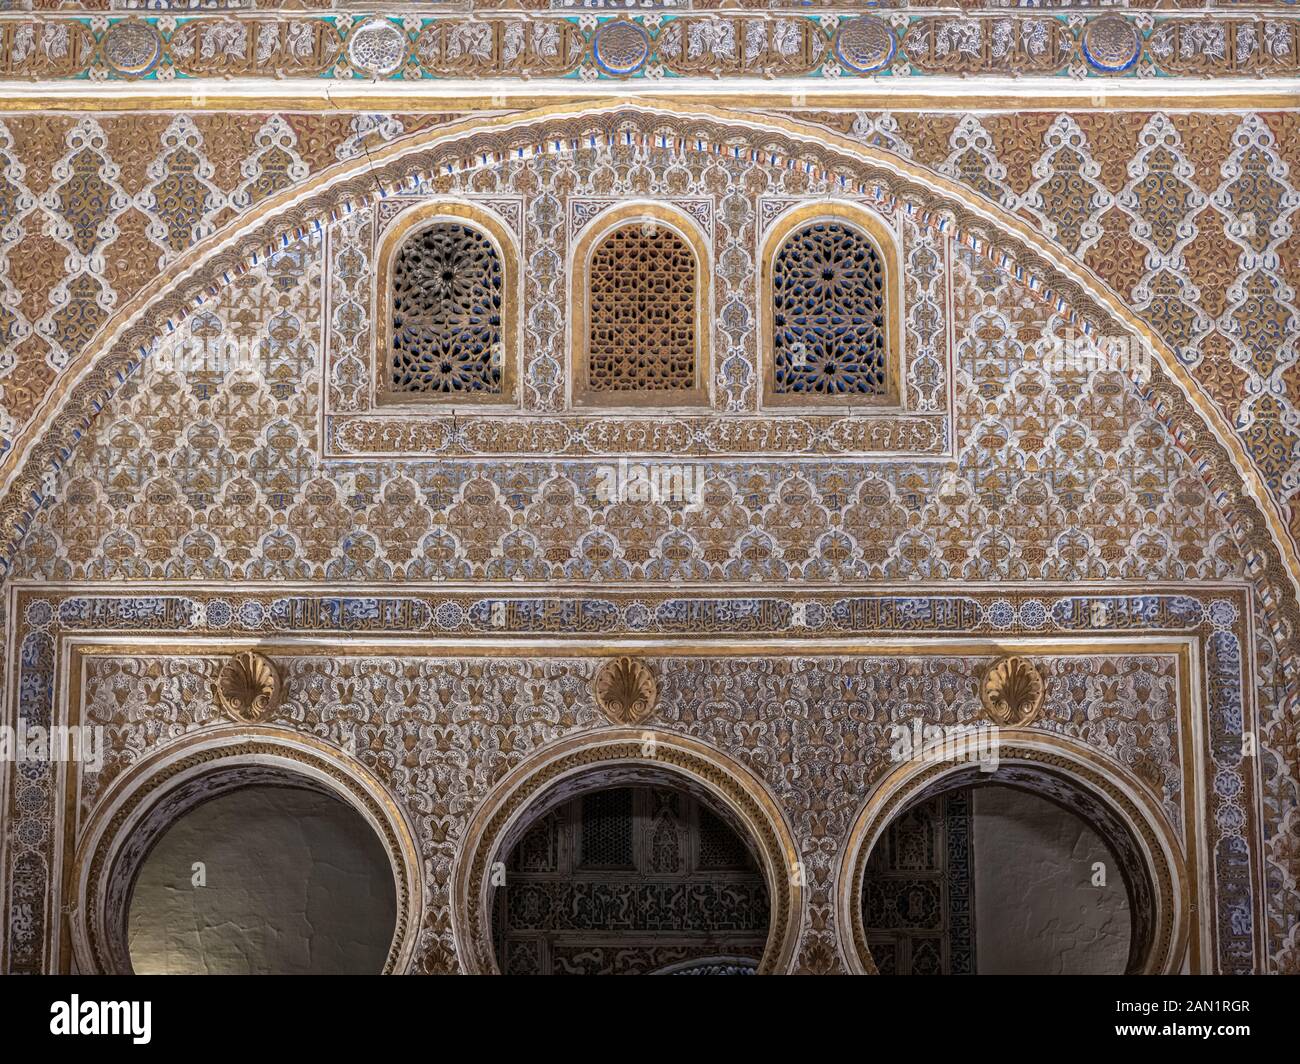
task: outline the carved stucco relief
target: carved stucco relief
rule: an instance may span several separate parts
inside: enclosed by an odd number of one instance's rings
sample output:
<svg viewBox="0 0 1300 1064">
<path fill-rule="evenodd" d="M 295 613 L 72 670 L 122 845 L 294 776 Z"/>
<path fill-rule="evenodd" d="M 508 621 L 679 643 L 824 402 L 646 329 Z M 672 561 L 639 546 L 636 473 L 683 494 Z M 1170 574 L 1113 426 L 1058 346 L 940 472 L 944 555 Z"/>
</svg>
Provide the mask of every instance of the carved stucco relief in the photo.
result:
<svg viewBox="0 0 1300 1064">
<path fill-rule="evenodd" d="M 354 657 L 273 654 L 283 674 L 286 694 L 275 721 L 350 752 L 397 796 L 416 831 L 428 882 L 417 967 L 440 969 L 455 963 L 448 919 L 448 878 L 469 818 L 495 780 L 546 743 L 608 725 L 591 695 L 601 658 L 548 657 L 535 659 Z M 839 967 L 836 921 L 831 901 L 839 852 L 864 795 L 889 768 L 894 724 L 968 725 L 980 719 L 978 672 L 994 659 L 928 656 L 922 659 L 817 657 L 717 659 L 673 656 L 647 659 L 659 678 L 660 694 L 655 724 L 729 752 L 764 781 L 788 819 L 808 874 L 808 907 L 796 966 L 811 971 Z M 1042 660 L 1052 693 L 1044 707 L 1043 729 L 1077 739 L 1114 758 L 1148 784 L 1174 827 L 1182 823 L 1176 661 L 1154 654 Z M 162 743 L 220 723 L 225 717 L 207 692 L 222 663 L 220 658 L 116 656 L 88 658 L 86 720 L 108 726 L 112 747 L 104 771 L 82 784 L 80 807 L 87 816 L 118 774 Z"/>
</svg>

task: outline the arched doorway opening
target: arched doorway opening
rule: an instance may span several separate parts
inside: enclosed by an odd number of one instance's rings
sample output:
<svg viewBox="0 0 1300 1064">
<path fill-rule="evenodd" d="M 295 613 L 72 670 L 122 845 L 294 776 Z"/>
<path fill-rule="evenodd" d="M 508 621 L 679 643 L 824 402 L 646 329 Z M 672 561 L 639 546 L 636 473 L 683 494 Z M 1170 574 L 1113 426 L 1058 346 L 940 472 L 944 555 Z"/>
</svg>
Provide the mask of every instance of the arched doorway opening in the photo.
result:
<svg viewBox="0 0 1300 1064">
<path fill-rule="evenodd" d="M 549 940 L 551 946 L 521 951 L 525 968 L 558 942 L 564 971 L 604 962 L 583 956 L 582 939 L 563 941 L 572 931 L 613 947 L 662 932 L 659 946 L 674 942 L 674 949 L 640 954 L 614 970 L 670 973 L 677 968 L 723 965 L 764 973 L 784 971 L 791 963 L 799 930 L 803 882 L 794 872 L 795 845 L 778 807 L 760 780 L 738 763 L 708 745 L 667 732 L 618 728 L 553 744 L 516 768 L 494 787 L 471 821 L 455 867 L 452 914 L 461 966 L 469 972 L 495 973 L 512 968 L 512 950 L 521 942 Z M 577 868 L 580 901 L 566 910 L 590 915 L 585 928 L 547 923 L 554 895 L 541 890 L 538 868 L 553 860 L 544 852 L 549 845 L 578 847 L 564 867 L 557 856 L 550 867 Z M 667 856 L 669 832 L 677 834 L 677 873 L 654 873 L 656 833 Z M 611 885 L 657 895 L 655 905 L 621 903 Z M 588 853 L 582 850 L 584 827 L 599 834 L 598 845 Z M 691 904 L 698 910 L 694 930 L 682 918 Z M 512 862 L 521 888 L 511 893 Z"/>
<path fill-rule="evenodd" d="M 1156 800 L 1121 766 L 1072 740 L 1025 729 L 1005 729 L 1000 735 L 996 771 L 974 762 L 978 751 L 958 743 L 949 761 L 916 761 L 900 764 L 872 790 L 852 829 L 844 853 L 838 896 L 839 916 L 852 931 L 845 958 L 851 970 L 865 972 L 896 970 L 909 949 L 868 916 L 893 912 L 931 924 L 915 930 L 930 941 L 921 952 L 921 970 L 943 971 L 942 951 L 935 946 L 943 925 L 975 916 L 968 897 L 946 913 L 942 890 L 928 889 L 932 912 L 925 914 L 927 889 L 916 887 L 911 905 L 905 888 L 891 902 L 881 896 L 881 877 L 890 873 L 891 845 L 907 845 L 907 841 L 887 838 L 892 826 L 921 838 L 917 825 L 936 810 L 968 816 L 974 793 L 987 789 L 995 797 L 981 799 L 995 843 L 988 849 L 990 902 L 1018 905 L 1018 917 L 1049 924 L 1048 899 L 1087 865 L 1088 887 L 1070 886 L 1087 893 L 1101 863 L 1110 908 L 1079 927 L 1083 936 L 1105 927 L 1106 948 L 1089 962 L 1137 975 L 1180 972 L 1188 940 L 1188 887 L 1180 840 Z M 989 955 L 1000 965 L 1042 968 L 1042 955 L 1024 951 L 1024 930 L 1010 934 L 1009 950 Z M 960 847 L 950 856 L 965 867 L 968 885 L 978 860 L 958 831 Z M 1033 891 L 1026 882 L 1026 859 L 1052 871 Z M 1126 910 L 1128 924 L 1127 949 L 1123 941 L 1121 909 Z M 913 844 L 910 860 L 918 865 L 926 863 Z M 877 959 L 870 942 L 882 947 Z M 1096 897 L 1072 904 L 1095 904 Z M 978 968 L 967 955 L 964 966 Z M 1069 861 L 1062 858 L 1069 840 Z"/>
<path fill-rule="evenodd" d="M 396 896 L 388 858 L 381 840 L 358 812 L 332 795 L 303 786 L 260 783 L 233 789 L 185 811 L 166 828 L 142 863 L 132 885 L 127 930 L 132 970 L 138 974 L 376 974 L 382 971 L 395 930 Z"/>
<path fill-rule="evenodd" d="M 493 896 L 493 935 L 497 965 L 504 974 L 648 974 L 669 970 L 755 971 L 766 943 L 769 921 L 768 894 L 754 846 L 707 797 L 696 797 L 679 785 L 613 786 L 587 792 L 533 818 L 506 859 L 505 877 Z"/>
<path fill-rule="evenodd" d="M 863 923 L 869 950 L 881 974 L 1122 974 L 1130 964 L 1133 945 L 1132 905 L 1121 861 L 1099 830 L 1070 808 L 1029 789 L 992 782 L 978 782 L 915 801 L 891 820 L 868 856 L 862 888 Z"/>
<path fill-rule="evenodd" d="M 164 921 L 204 920 L 218 913 L 249 918 L 249 934 L 216 941 L 207 927 L 211 958 L 203 948 L 204 933 L 192 936 L 177 963 L 227 968 L 229 950 L 253 946 L 247 970 L 372 972 L 387 974 L 407 970 L 413 953 L 423 895 L 414 837 L 396 803 L 370 771 L 318 740 L 274 728 L 258 728 L 256 735 L 225 728 L 177 741 L 138 763 L 111 784 L 88 820 L 72 874 L 78 905 L 69 918 L 76 971 L 89 974 L 128 974 L 157 969 L 158 950 L 179 942 Z M 256 948 L 260 932 L 303 930 L 305 914 L 335 921 L 324 940 L 293 943 L 286 952 Z M 196 860 L 212 891 L 222 881 L 232 888 L 224 896 L 186 897 L 197 874 Z M 158 926 L 160 896 L 177 888 L 181 898 Z M 342 865 L 342 880 L 315 867 L 318 857 Z M 341 887 L 347 889 L 336 899 L 310 898 L 308 893 Z M 280 910 L 270 912 L 263 890 L 278 894 Z M 285 840 L 293 840 L 297 852 L 286 852 Z M 196 844 L 208 855 L 192 856 Z"/>
</svg>

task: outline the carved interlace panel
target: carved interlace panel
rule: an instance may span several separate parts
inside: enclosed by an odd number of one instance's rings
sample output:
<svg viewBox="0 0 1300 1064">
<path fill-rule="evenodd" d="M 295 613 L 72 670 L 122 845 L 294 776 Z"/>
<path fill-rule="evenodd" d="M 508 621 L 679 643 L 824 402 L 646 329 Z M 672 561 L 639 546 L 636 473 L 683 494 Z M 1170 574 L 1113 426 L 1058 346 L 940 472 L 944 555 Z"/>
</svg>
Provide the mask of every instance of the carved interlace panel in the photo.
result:
<svg viewBox="0 0 1300 1064">
<path fill-rule="evenodd" d="M 951 445 L 949 309 L 951 238 L 881 200 L 859 201 L 896 231 L 905 315 L 888 341 L 901 410 L 833 409 L 795 414 L 762 407 L 760 379 L 771 362 L 758 343 L 762 305 L 755 282 L 766 232 L 786 214 L 834 191 L 825 180 L 732 159 L 669 152 L 652 146 L 622 146 L 611 158 L 558 156 L 441 177 L 379 206 L 362 206 L 330 227 L 323 251 L 331 310 L 324 324 L 324 448 L 328 457 L 458 455 L 504 459 L 535 455 L 539 446 L 555 456 L 684 455 L 737 456 L 874 452 L 939 454 Z M 510 236 L 502 249 L 505 269 L 505 398 L 533 416 L 519 420 L 457 407 L 455 416 L 401 410 L 371 400 L 370 349 L 385 327 L 374 316 L 370 291 L 385 259 L 381 245 L 390 217 L 423 200 L 481 205 L 501 219 Z M 668 215 L 663 227 L 682 237 L 701 263 L 696 296 L 695 390 L 594 392 L 587 388 L 587 272 L 596 244 L 618 226 Z M 609 406 L 655 408 L 652 431 L 607 419 Z M 522 248 L 518 284 L 512 285 L 511 248 Z M 519 323 L 518 362 L 511 358 L 511 328 Z M 519 389 L 512 389 L 511 370 L 517 364 Z"/>
<path fill-rule="evenodd" d="M 572 800 L 543 817 L 521 838 L 507 861 L 507 878 L 494 897 L 494 942 L 499 968 L 507 974 L 634 974 L 723 956 L 758 961 L 764 948 L 770 914 L 766 886 L 747 849 L 731 828 L 695 799 L 669 788 L 625 787 L 597 791 Z"/>
<path fill-rule="evenodd" d="M 606 725 L 590 694 L 597 658 L 432 658 L 271 654 L 284 675 L 287 696 L 275 722 L 350 751 L 390 789 L 412 823 L 429 875 L 417 968 L 441 970 L 455 966 L 448 915 L 449 873 L 473 812 L 493 784 L 543 744 Z M 798 964 L 802 970 L 825 971 L 838 966 L 833 884 L 842 844 L 866 793 L 890 766 L 897 725 L 919 719 L 938 725 L 972 724 L 981 719 L 977 677 L 991 657 L 857 658 L 795 656 L 790 658 L 651 658 L 662 683 L 661 726 L 729 752 L 763 780 L 788 819 L 807 875 L 809 903 Z M 1045 659 L 1049 696 L 1041 728 L 1076 739 L 1119 762 L 1150 786 L 1173 825 L 1181 827 L 1182 796 L 1176 665 L 1168 655 L 1122 655 Z M 223 659 L 125 654 L 87 659 L 85 720 L 108 729 L 104 767 L 80 778 L 79 810 L 85 817 L 121 772 L 171 739 L 227 722 L 211 695 L 212 685 Z M 702 848 L 708 860 L 728 861 L 715 842 Z M 532 853 L 530 868 L 546 863 L 546 854 Z"/>
<path fill-rule="evenodd" d="M 697 341 L 696 306 L 698 283 L 695 259 L 685 239 L 663 226 L 652 227 L 641 223 L 619 227 L 603 239 L 592 254 L 589 275 L 589 319 L 586 388 L 593 393 L 664 392 L 685 391 L 695 388 Z"/>
<path fill-rule="evenodd" d="M 872 242 L 855 228 L 836 221 L 817 221 L 800 228 L 785 241 L 775 257 L 773 273 L 773 347 L 776 392 L 877 396 L 886 394 L 888 384 L 885 270 L 883 260 Z"/>
<path fill-rule="evenodd" d="M 976 934 L 973 911 L 970 789 L 962 789 L 931 798 L 904 812 L 890 825 L 870 856 L 862 891 L 863 919 L 871 952 L 881 974 L 974 974 Z"/>
<path fill-rule="evenodd" d="M 489 239 L 474 227 L 445 221 L 428 227 L 407 238 L 394 258 L 391 303 L 392 347 L 386 385 L 391 392 L 418 395 L 448 395 L 471 392 L 500 393 L 502 389 L 502 304 L 503 274 L 501 258 Z"/>
<path fill-rule="evenodd" d="M 383 580 L 672 581 L 1145 580 L 1225 579 L 1243 572 L 1231 530 L 1186 458 L 1121 374 L 1100 370 L 1057 377 L 1045 369 L 1061 322 L 1007 274 L 970 255 L 955 256 L 951 296 L 942 288 L 943 259 L 924 242 L 905 260 L 909 310 L 926 319 L 910 362 L 941 395 L 949 381 L 927 338 L 953 329 L 959 450 L 955 467 L 893 459 L 856 467 L 834 460 L 764 463 L 688 460 L 695 436 L 670 437 L 683 459 L 668 466 L 630 465 L 621 480 L 600 466 L 548 457 L 495 465 L 445 458 L 358 463 L 342 474 L 318 453 L 322 285 L 341 320 L 363 304 L 338 273 L 366 275 L 366 259 L 325 278 L 319 238 L 309 238 L 277 254 L 185 333 L 215 347 L 234 342 L 255 355 L 253 366 L 224 368 L 219 362 L 152 362 L 128 381 L 64 470 L 61 494 L 35 520 L 14 575 L 52 579 Z M 564 299 L 556 275 L 550 275 L 544 334 L 528 329 L 523 352 L 559 368 Z M 335 377 L 367 385 L 364 339 L 331 337 Z M 733 277 L 728 270 L 741 245 L 731 242 L 721 254 L 714 285 L 732 302 L 754 291 L 752 257 Z M 528 424 L 496 417 L 495 428 L 525 435 L 534 454 L 556 439 Z M 721 377 L 742 364 L 744 391 L 754 393 L 756 370 L 719 344 Z M 753 358 L 752 313 L 745 311 L 738 334 Z M 537 251 L 524 274 L 527 286 L 542 283 Z M 622 432 L 583 433 L 594 446 Z M 551 247 L 544 260 L 559 263 L 561 248 Z"/>
</svg>

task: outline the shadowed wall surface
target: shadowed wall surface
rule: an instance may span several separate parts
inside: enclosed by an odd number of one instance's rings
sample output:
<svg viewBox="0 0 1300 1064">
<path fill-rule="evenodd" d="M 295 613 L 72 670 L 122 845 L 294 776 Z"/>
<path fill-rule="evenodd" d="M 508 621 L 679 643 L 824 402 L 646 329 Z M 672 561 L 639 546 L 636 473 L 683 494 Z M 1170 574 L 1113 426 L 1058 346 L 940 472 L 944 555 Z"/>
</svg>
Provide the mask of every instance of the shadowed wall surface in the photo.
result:
<svg viewBox="0 0 1300 1064">
<path fill-rule="evenodd" d="M 898 816 L 872 851 L 863 891 L 864 915 L 872 956 L 882 974 L 1119 974 L 1125 971 L 1130 949 L 1130 899 L 1116 859 L 1094 828 L 1067 808 L 1030 792 L 998 784 L 959 789 L 924 801 Z"/>
<path fill-rule="evenodd" d="M 1116 861 L 1106 844 L 1086 822 L 1061 806 L 1030 793 L 997 786 L 972 790 L 974 892 L 979 974 L 1119 974 L 1124 972 L 1130 945 L 1129 899 Z M 1104 865 L 1105 886 L 1094 884 L 1097 863 Z"/>
<path fill-rule="evenodd" d="M 396 912 L 392 876 L 381 843 L 359 815 L 335 798 L 299 789 L 255 785 L 215 798 L 184 816 L 168 830 L 142 867 L 131 902 L 129 936 L 132 961 L 136 974 L 368 974 L 380 972 L 392 938 Z M 195 862 L 203 862 L 207 886 L 194 886 Z"/>
</svg>

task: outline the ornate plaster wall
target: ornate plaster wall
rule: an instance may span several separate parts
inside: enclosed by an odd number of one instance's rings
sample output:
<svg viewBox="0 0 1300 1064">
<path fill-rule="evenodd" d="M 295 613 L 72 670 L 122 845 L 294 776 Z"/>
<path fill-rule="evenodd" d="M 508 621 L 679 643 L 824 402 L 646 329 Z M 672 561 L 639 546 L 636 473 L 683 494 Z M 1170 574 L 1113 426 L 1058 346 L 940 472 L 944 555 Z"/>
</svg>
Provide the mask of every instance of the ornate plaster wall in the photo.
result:
<svg viewBox="0 0 1300 1064">
<path fill-rule="evenodd" d="M 1240 437 L 1298 536 L 1292 496 L 1300 489 L 1300 383 L 1295 346 L 1300 255 L 1295 244 L 1297 114 L 1212 109 L 1201 113 L 1146 111 L 873 111 L 810 109 L 792 113 L 922 164 L 1015 212 L 1100 276 L 1170 344 Z M 199 113 L 0 116 L 1 195 L 7 220 L 0 237 L 0 324 L 7 339 L 0 365 L 0 446 L 10 446 L 57 379 L 102 327 L 164 264 L 264 199 L 383 142 L 453 120 L 448 114 Z"/>
<path fill-rule="evenodd" d="M 596 742 L 609 729 L 589 694 L 599 658 L 558 654 L 511 656 L 508 651 L 473 657 L 380 655 L 374 649 L 345 657 L 276 652 L 288 699 L 273 719 L 276 726 L 316 737 L 354 757 L 382 781 L 411 822 L 426 881 L 426 910 L 410 916 L 418 923 L 416 969 L 456 970 L 476 944 L 453 934 L 452 871 L 466 856 L 468 824 L 494 783 L 561 739 Z M 976 676 L 989 658 L 964 656 L 805 656 L 786 653 L 775 656 L 646 656 L 662 694 L 653 725 L 727 752 L 758 777 L 791 828 L 807 881 L 800 910 L 790 914 L 797 928 L 794 967 L 808 971 L 838 970 L 847 942 L 832 903 L 845 844 L 863 798 L 891 768 L 896 723 L 972 724 L 980 718 Z M 1101 754 L 1150 791 L 1181 847 L 1196 847 L 1193 804 L 1201 800 L 1184 791 L 1183 740 L 1193 726 L 1188 705 L 1180 705 L 1178 659 L 1155 654 L 1042 658 L 1051 691 L 1041 729 Z M 84 822 L 142 758 L 181 739 L 196 740 L 228 720 L 210 695 L 222 658 L 144 653 L 95 654 L 84 659 L 85 722 L 110 724 L 111 746 L 102 772 L 80 777 L 75 801 Z M 1248 957 L 1228 958 L 1246 942 L 1223 940 L 1223 960 L 1202 959 L 1207 966 L 1250 964 Z M 1254 907 L 1248 882 L 1242 896 L 1219 895 L 1222 920 L 1239 905 Z M 24 945 L 21 927 L 9 940 L 15 953 Z M 1236 890 L 1226 878 L 1218 890 Z M 780 914 L 774 891 L 774 924 Z"/>
<path fill-rule="evenodd" d="M 392 149 L 402 134 L 451 121 L 444 115 L 162 114 L 5 118 L 0 143 L 11 222 L 0 233 L 4 393 L 9 474 L 86 367 L 57 435 L 35 447 L 46 479 L 10 492 L 5 527 L 23 539 L 7 570 L 5 688 L 11 721 L 52 722 L 83 712 L 113 735 L 109 769 L 78 781 L 54 766 L 0 766 L 14 825 L 3 856 L 9 970 L 64 969 L 71 949 L 59 913 L 80 839 L 55 829 L 53 811 L 69 798 L 88 821 L 127 769 L 223 724 L 209 688 L 228 646 L 270 640 L 290 693 L 280 725 L 334 744 L 380 778 L 415 829 L 427 895 L 419 911 L 399 913 L 418 933 L 411 969 L 456 970 L 474 944 L 456 938 L 450 883 L 475 811 L 496 782 L 547 743 L 586 739 L 606 725 L 590 698 L 593 660 L 525 642 L 585 638 L 587 655 L 645 637 L 736 642 L 734 654 L 664 659 L 662 727 L 737 757 L 773 794 L 810 876 L 798 903 L 793 968 L 826 972 L 847 964 L 855 948 L 838 915 L 842 856 L 863 796 L 884 777 L 884 725 L 908 719 L 974 721 L 979 673 L 1002 643 L 1036 647 L 1052 682 L 1041 734 L 1083 742 L 1160 811 L 1180 860 L 1204 867 L 1213 887 L 1186 947 L 1195 968 L 1293 971 L 1297 962 L 1296 768 L 1294 603 L 1283 566 L 1240 477 L 1256 475 L 1285 516 L 1297 455 L 1292 234 L 1293 115 L 1232 108 L 1210 114 L 845 112 L 828 105 L 799 112 L 979 193 L 1094 269 L 1166 342 L 1213 400 L 1250 462 L 1238 470 L 1163 376 L 1145 383 L 1105 369 L 1059 370 L 1050 357 L 1076 319 L 1107 320 L 1081 285 L 1043 286 L 1047 264 L 953 225 L 969 208 L 886 171 L 847 186 L 817 150 L 749 134 L 746 118 L 599 117 L 599 144 L 581 115 L 546 127 L 565 150 L 504 149 L 403 183 L 403 197 L 471 196 L 509 221 L 524 253 L 522 397 L 512 418 L 393 417 L 366 404 L 374 241 L 397 201 L 374 205 L 375 184 L 405 164 L 327 176 L 358 191 L 345 210 L 292 203 L 336 161 Z M 707 227 L 713 257 L 717 409 L 706 416 L 579 417 L 565 405 L 567 254 L 593 202 L 674 200 Z M 764 226 L 781 210 L 834 195 L 865 201 L 895 228 L 905 261 L 904 409 L 892 415 L 780 416 L 761 408 L 756 265 Z M 212 246 L 279 196 L 267 233 L 286 218 L 304 230 L 249 260 L 223 250 L 211 278 L 179 282 L 149 307 L 160 314 L 86 369 L 106 324 L 198 238 Z M 609 493 L 609 468 L 649 453 L 678 460 L 690 490 L 668 500 Z M 515 640 L 488 662 L 378 648 L 356 662 L 345 653 L 360 638 Z M 837 658 L 753 660 L 741 639 L 858 639 Z M 111 649 L 70 668 L 84 639 L 147 638 L 154 649 Z M 243 354 L 241 363 L 173 358 L 176 338 Z M 983 639 L 981 651 L 927 657 L 930 636 Z M 871 659 L 877 640 L 907 641 L 898 657 Z"/>
<path fill-rule="evenodd" d="M 438 430 L 443 420 L 428 416 L 398 427 L 346 415 L 362 404 L 373 336 L 366 307 L 368 216 L 364 211 L 329 231 L 333 259 L 319 237 L 290 246 L 229 290 L 224 302 L 187 323 L 187 334 L 211 345 L 212 358 L 156 359 L 128 381 L 62 475 L 67 488 L 29 532 L 15 576 L 48 579 L 588 580 L 602 582 L 1069 579 L 1220 580 L 1244 576 L 1234 536 L 1187 459 L 1120 371 L 1055 376 L 1051 368 L 1065 320 L 1007 273 L 915 227 L 905 227 L 911 303 L 907 384 L 914 409 L 955 412 L 923 440 L 955 440 L 956 454 L 942 462 L 882 458 L 867 466 L 803 455 L 801 462 L 714 460 L 679 462 L 678 491 L 626 491 L 626 453 L 567 463 L 523 456 L 538 422 L 483 418 L 481 453 L 515 451 L 511 465 L 421 454 L 420 433 Z M 670 154 L 636 153 L 619 162 L 662 188 L 676 179 L 730 217 L 719 233 L 718 314 L 732 345 L 720 362 L 717 384 L 726 405 L 753 409 L 758 370 L 752 271 L 760 192 L 785 190 L 781 178 L 754 167 L 710 162 L 691 171 Z M 525 201 L 533 263 L 524 312 L 530 337 L 523 377 L 541 414 L 560 405 L 554 373 L 564 342 L 562 252 L 551 243 L 560 200 L 614 180 L 613 193 L 629 191 L 614 167 L 590 169 L 581 160 L 473 178 L 476 188 L 534 192 Z M 317 454 L 352 438 L 411 436 L 410 456 L 335 463 Z M 251 354 L 245 367 L 226 360 L 226 341 Z M 342 409 L 338 422 L 319 443 L 322 414 Z M 728 191 L 742 173 L 755 190 L 744 196 Z M 319 311 L 328 285 L 336 310 L 328 321 Z M 806 430 L 796 417 L 785 438 Z"/>
</svg>

